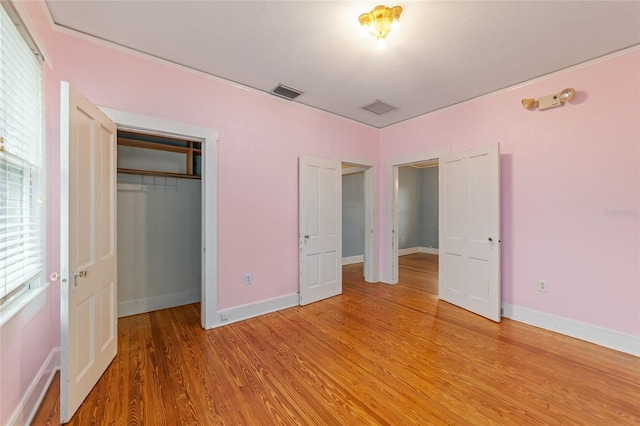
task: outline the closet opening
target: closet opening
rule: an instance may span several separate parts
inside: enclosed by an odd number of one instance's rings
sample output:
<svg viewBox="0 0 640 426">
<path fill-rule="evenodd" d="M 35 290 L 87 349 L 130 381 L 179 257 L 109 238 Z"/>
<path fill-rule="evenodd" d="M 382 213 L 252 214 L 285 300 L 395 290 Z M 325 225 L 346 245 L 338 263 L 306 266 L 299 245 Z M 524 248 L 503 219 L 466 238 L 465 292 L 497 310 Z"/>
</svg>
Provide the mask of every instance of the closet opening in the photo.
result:
<svg viewBox="0 0 640 426">
<path fill-rule="evenodd" d="M 178 136 L 126 129 L 118 129 L 117 180 L 118 316 L 122 317 L 201 301 L 202 265 L 202 140 Z"/>
</svg>

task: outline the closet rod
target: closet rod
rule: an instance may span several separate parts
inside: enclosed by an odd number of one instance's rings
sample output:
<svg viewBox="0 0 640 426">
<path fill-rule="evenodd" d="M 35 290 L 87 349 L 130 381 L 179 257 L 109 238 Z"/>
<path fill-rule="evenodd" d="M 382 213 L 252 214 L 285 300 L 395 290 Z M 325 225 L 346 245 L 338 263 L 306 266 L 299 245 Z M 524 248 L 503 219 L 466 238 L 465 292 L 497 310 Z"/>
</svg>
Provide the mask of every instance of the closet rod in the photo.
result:
<svg viewBox="0 0 640 426">
<path fill-rule="evenodd" d="M 118 168 L 117 173 L 127 174 L 132 175 L 153 176 L 164 177 L 168 177 L 184 179 L 192 179 L 201 180 L 201 176 L 197 175 L 193 175 L 178 173 L 167 172 L 153 171 L 133 169 Z"/>
</svg>

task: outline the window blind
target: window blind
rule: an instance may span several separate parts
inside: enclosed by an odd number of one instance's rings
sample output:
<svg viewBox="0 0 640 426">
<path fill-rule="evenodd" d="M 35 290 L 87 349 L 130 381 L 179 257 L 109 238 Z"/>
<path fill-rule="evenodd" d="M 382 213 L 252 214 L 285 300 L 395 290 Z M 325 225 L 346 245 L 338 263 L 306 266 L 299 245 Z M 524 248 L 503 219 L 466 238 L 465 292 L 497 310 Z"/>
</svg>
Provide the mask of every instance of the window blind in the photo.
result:
<svg viewBox="0 0 640 426">
<path fill-rule="evenodd" d="M 35 282 L 40 282 L 43 274 L 42 190 L 43 150 L 42 82 L 40 62 L 19 31 L 4 7 L 0 7 L 0 304 L 8 301 Z"/>
</svg>

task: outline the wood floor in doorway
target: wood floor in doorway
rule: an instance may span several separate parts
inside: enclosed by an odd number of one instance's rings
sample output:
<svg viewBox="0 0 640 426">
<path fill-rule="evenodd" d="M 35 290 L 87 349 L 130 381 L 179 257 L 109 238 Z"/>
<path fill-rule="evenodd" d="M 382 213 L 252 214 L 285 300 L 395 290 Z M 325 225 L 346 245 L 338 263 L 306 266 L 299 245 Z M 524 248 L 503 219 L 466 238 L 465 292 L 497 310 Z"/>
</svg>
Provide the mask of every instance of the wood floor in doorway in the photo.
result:
<svg viewBox="0 0 640 426">
<path fill-rule="evenodd" d="M 416 279 L 410 262 L 401 261 L 399 285 L 371 284 L 362 281 L 362 266 L 350 265 L 344 268 L 344 294 L 303 307 L 296 307 L 207 331 L 199 326 L 200 305 L 191 305 L 119 319 L 119 354 L 72 419 L 70 425 L 296 425 L 415 425 L 438 424 L 615 425 L 640 423 L 640 358 L 509 320 L 497 324 L 439 300 Z M 57 377 L 35 418 L 33 425 L 58 424 L 59 382 Z"/>
<path fill-rule="evenodd" d="M 399 281 L 407 285 L 413 286 L 438 295 L 438 255 L 422 253 L 416 253 L 414 254 L 406 255 L 399 257 Z"/>
</svg>

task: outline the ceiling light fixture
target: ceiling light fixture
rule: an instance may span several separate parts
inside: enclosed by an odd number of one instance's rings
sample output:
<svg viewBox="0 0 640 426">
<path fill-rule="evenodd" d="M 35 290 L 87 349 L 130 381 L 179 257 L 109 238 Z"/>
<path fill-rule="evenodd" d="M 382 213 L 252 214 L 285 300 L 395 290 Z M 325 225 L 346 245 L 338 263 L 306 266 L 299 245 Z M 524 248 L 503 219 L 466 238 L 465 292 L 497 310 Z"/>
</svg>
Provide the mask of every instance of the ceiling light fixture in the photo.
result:
<svg viewBox="0 0 640 426">
<path fill-rule="evenodd" d="M 380 50 L 384 49 L 386 36 L 392 31 L 398 31 L 399 27 L 399 18 L 402 11 L 402 7 L 396 6 L 390 8 L 380 5 L 374 8 L 371 12 L 360 15 L 359 20 L 363 30 L 376 37 L 378 41 L 377 48 Z"/>
<path fill-rule="evenodd" d="M 521 100 L 522 106 L 526 109 L 530 110 L 536 107 L 541 110 L 558 106 L 563 103 L 571 101 L 576 95 L 576 90 L 573 88 L 566 88 L 559 93 L 542 97 L 537 100 L 532 98 L 526 98 Z"/>
</svg>

